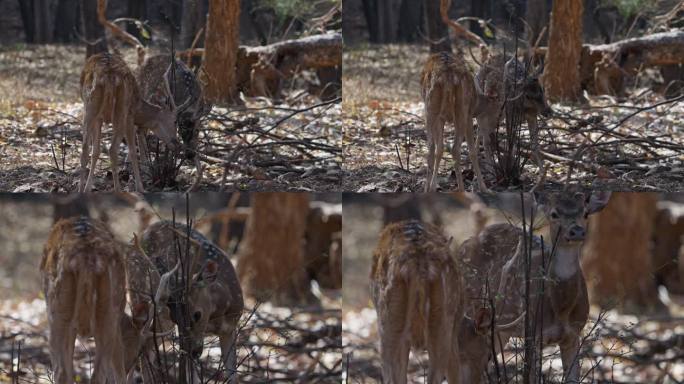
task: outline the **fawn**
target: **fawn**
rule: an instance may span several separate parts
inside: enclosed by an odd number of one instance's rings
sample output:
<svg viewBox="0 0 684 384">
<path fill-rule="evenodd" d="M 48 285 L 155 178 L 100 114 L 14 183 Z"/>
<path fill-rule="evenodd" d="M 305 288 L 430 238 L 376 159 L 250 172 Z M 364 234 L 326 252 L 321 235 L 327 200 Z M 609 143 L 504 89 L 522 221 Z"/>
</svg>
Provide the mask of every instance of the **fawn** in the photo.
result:
<svg viewBox="0 0 684 384">
<path fill-rule="evenodd" d="M 143 282 L 150 269 L 175 276 L 169 286 L 171 294 L 165 299 L 158 302 L 160 306 L 168 306 L 170 319 L 181 328 L 187 329 L 190 337 L 188 351 L 193 358 L 199 358 L 204 348 L 204 337 L 208 334 L 218 334 L 223 366 L 232 384 L 237 380 L 237 365 L 236 346 L 237 326 L 244 307 L 242 291 L 233 266 L 227 255 L 219 248 L 197 231 L 189 230 L 186 226 L 167 221 L 159 221 L 149 226 L 142 235 L 138 251 L 151 261 L 149 268 L 137 268 L 130 271 L 132 278 Z M 185 319 L 182 306 L 183 302 L 187 303 L 190 319 Z M 181 273 L 176 272 L 172 266 L 184 265 Z M 186 286 L 185 279 L 191 279 Z"/>
<path fill-rule="evenodd" d="M 185 147 L 185 158 L 195 162 L 196 178 L 189 190 L 196 190 L 202 178 L 202 169 L 199 157 L 196 153 L 199 139 L 200 119 L 208 114 L 212 107 L 203 96 L 202 86 L 193 72 L 180 60 L 174 60 L 175 66 L 173 80 L 171 72 L 171 57 L 167 55 L 157 55 L 147 59 L 139 69 L 138 74 L 138 81 L 143 99 L 157 103 L 162 100 L 154 100 L 159 97 L 157 90 L 158 84 L 162 83 L 169 87 L 168 93 L 172 94 L 169 84 L 173 84 L 173 101 L 180 104 L 176 110 L 176 118 L 180 135 Z M 145 146 L 145 140 L 140 140 L 141 148 Z M 147 148 L 142 148 L 145 152 Z"/>
<path fill-rule="evenodd" d="M 103 123 L 111 123 L 113 127 L 112 142 L 109 153 L 115 192 L 120 192 L 118 173 L 118 149 L 121 139 L 125 137 L 132 160 L 136 191 L 144 192 L 136 148 L 136 126 L 141 129 L 151 130 L 172 148 L 177 145 L 175 120 L 177 109 L 172 97 L 167 83 L 161 82 L 156 89 L 162 103 L 158 105 L 141 98 L 139 89 L 133 74 L 121 57 L 107 53 L 92 55 L 87 61 L 81 73 L 80 84 L 81 97 L 84 103 L 83 140 L 81 158 L 81 170 L 79 186 L 79 192 L 90 191 L 94 180 L 94 174 L 100 153 L 101 129 Z M 89 154 L 90 156 L 89 173 L 87 170 Z M 92 145 L 92 154 L 89 153 Z"/>
<path fill-rule="evenodd" d="M 454 160 L 454 167 L 459 191 L 464 191 L 464 184 L 460 166 L 460 155 L 461 145 L 464 135 L 468 146 L 469 154 L 477 180 L 480 191 L 489 192 L 484 182 L 479 165 L 477 143 L 474 136 L 473 123 L 472 119 L 483 111 L 487 104 L 487 97 L 479 91 L 473 76 L 462 59 L 445 52 L 430 55 L 422 71 L 421 78 L 421 92 L 424 103 L 424 110 L 428 144 L 427 165 L 427 173 L 424 191 L 428 192 L 436 190 L 436 179 L 444 150 L 444 125 L 449 122 L 453 123 L 455 129 L 454 142 L 451 152 Z"/>
<path fill-rule="evenodd" d="M 543 172 L 543 163 L 539 148 L 537 120 L 538 115 L 549 116 L 551 109 L 545 101 L 544 92 L 539 81 L 539 71 L 535 71 L 529 74 L 525 65 L 514 57 L 506 61 L 504 54 L 497 54 L 488 57 L 478 72 L 476 79 L 484 94 L 488 96 L 488 101 L 477 116 L 478 126 L 478 134 L 483 144 L 487 166 L 492 167 L 494 163 L 492 136 L 496 134 L 501 112 L 505 108 L 505 116 L 510 121 L 517 119 L 515 113 L 521 113 L 527 123 L 530 134 L 532 155 L 539 168 L 539 172 Z"/>
<path fill-rule="evenodd" d="M 125 251 L 102 222 L 84 217 L 76 217 L 58 221 L 53 227 L 46 243 L 40 266 L 48 312 L 50 351 L 56 384 L 73 383 L 74 378 L 73 363 L 74 344 L 76 336 L 94 336 L 96 343 L 95 362 L 93 382 L 104 382 L 108 380 L 124 384 L 126 374 L 132 367 L 142 346 L 151 335 L 149 331 L 153 315 L 149 301 L 144 299 L 131 306 L 131 316 L 124 312 L 126 301 Z M 166 292 L 168 283 L 162 283 L 159 293 Z"/>
<path fill-rule="evenodd" d="M 372 299 L 378 315 L 378 325 L 381 341 L 382 373 L 384 383 L 406 383 L 409 352 L 411 348 L 419 350 L 427 349 L 430 361 L 428 376 L 428 383 L 441 383 L 445 375 L 450 383 L 459 383 L 459 360 L 453 357 L 459 355 L 459 344 L 451 342 L 452 336 L 458 334 L 460 322 L 463 314 L 462 279 L 459 269 L 449 247 L 449 242 L 434 225 L 412 220 L 390 224 L 383 229 L 373 256 L 370 284 Z"/>
<path fill-rule="evenodd" d="M 586 284 L 579 263 L 581 248 L 586 236 L 586 217 L 601 210 L 608 203 L 609 193 L 597 193 L 587 196 L 582 192 L 570 193 L 535 194 L 536 205 L 543 211 L 550 228 L 550 242 L 542 247 L 542 242 L 536 237 L 526 241 L 522 228 L 506 223 L 487 226 L 480 234 L 465 241 L 458 250 L 459 260 L 472 268 L 465 274 L 465 287 L 469 301 L 465 308 L 468 313 L 476 313 L 484 305 L 492 305 L 490 320 L 499 323 L 525 315 L 524 304 L 524 250 L 529 249 L 531 261 L 530 323 L 535 336 L 543 345 L 556 344 L 560 346 L 564 377 L 569 382 L 580 382 L 579 360 L 580 334 L 588 318 L 589 308 Z M 524 329 L 519 324 L 506 330 L 495 330 L 496 350 L 500 339 L 503 346 L 512 337 L 523 337 Z M 475 373 L 471 382 L 480 382 L 481 375 L 486 369 L 487 358 L 469 362 L 472 366 L 465 369 Z M 481 350 L 491 351 L 486 332 L 478 332 L 482 335 L 479 344 Z M 530 360 L 536 362 L 542 352 L 536 350 Z M 537 369 L 531 368 L 533 382 L 537 382 Z M 489 295 L 490 291 L 499 292 L 495 295 Z M 541 283 L 545 284 L 542 292 Z M 487 330 L 486 326 L 479 329 Z"/>
</svg>

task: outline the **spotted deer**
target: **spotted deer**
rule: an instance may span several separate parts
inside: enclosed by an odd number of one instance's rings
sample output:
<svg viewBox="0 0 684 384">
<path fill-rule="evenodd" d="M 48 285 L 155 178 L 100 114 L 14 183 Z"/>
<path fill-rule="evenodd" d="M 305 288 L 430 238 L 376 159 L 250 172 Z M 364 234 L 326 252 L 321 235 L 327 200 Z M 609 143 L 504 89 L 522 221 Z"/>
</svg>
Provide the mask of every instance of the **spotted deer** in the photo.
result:
<svg viewBox="0 0 684 384">
<path fill-rule="evenodd" d="M 431 55 L 423 68 L 421 76 L 421 92 L 424 103 L 424 113 L 428 147 L 425 192 L 436 191 L 436 179 L 444 150 L 444 125 L 449 122 L 454 124 L 454 141 L 451 151 L 454 162 L 454 169 L 457 181 L 458 190 L 463 191 L 464 185 L 460 162 L 460 153 L 463 136 L 466 140 L 470 158 L 477 180 L 480 191 L 489 192 L 484 182 L 479 164 L 477 143 L 475 139 L 472 119 L 483 112 L 483 108 L 488 105 L 486 96 L 478 89 L 472 73 L 461 58 L 445 52 Z"/>
<path fill-rule="evenodd" d="M 171 321 L 187 331 L 189 340 L 181 341 L 181 345 L 187 343 L 188 352 L 194 359 L 199 358 L 203 351 L 205 335 L 213 334 L 219 337 L 223 367 L 228 375 L 229 382 L 233 383 L 237 381 L 237 368 L 236 345 L 237 328 L 244 306 L 242 291 L 233 266 L 227 255 L 219 248 L 197 231 L 189 230 L 186 226 L 168 221 L 159 221 L 149 226 L 141 236 L 139 251 L 152 263 L 146 268 L 142 265 L 131 272 L 136 280 L 143 281 L 150 270 L 156 270 L 158 274 L 168 274 L 171 270 L 174 277 L 169 285 L 170 294 L 165 301 L 159 301 L 159 305 L 168 307 L 168 314 Z M 178 271 L 174 271 L 174 265 L 184 266 Z M 186 308 L 188 317 L 183 313 Z"/>
<path fill-rule="evenodd" d="M 87 60 L 81 74 L 80 83 L 80 93 L 84 104 L 83 135 L 79 192 L 91 191 L 97 163 L 100 153 L 102 123 L 111 123 L 113 128 L 112 142 L 109 152 L 114 188 L 116 192 L 120 191 L 118 172 L 118 149 L 122 139 L 126 139 L 133 166 L 136 192 L 144 192 L 138 159 L 136 140 L 136 126 L 142 130 L 150 130 L 171 147 L 177 146 L 175 122 L 177 109 L 167 84 L 159 83 L 155 91 L 159 96 L 159 104 L 145 100 L 141 96 L 135 77 L 121 57 L 107 53 L 101 53 L 92 56 Z"/>
<path fill-rule="evenodd" d="M 445 376 L 449 383 L 460 383 L 459 361 L 455 358 L 459 353 L 459 344 L 451 342 L 452 336 L 458 334 L 463 311 L 462 282 L 461 274 L 449 247 L 449 242 L 435 226 L 414 220 L 391 223 L 383 229 L 373 255 L 370 289 L 373 302 L 377 312 L 382 362 L 383 383 L 406 383 L 409 352 L 411 348 L 417 351 L 427 349 L 429 356 L 428 383 L 441 383 Z"/>
<path fill-rule="evenodd" d="M 138 71 L 138 79 L 143 99 L 157 103 L 159 95 L 156 91 L 158 84 L 164 83 L 169 90 L 169 94 L 173 94 L 173 101 L 180 106 L 176 110 L 176 119 L 180 136 L 184 144 L 185 159 L 193 161 L 196 169 L 196 178 L 189 190 L 197 189 L 202 178 L 202 169 L 200 159 L 196 152 L 198 146 L 200 126 L 200 120 L 210 112 L 212 107 L 203 96 L 202 86 L 193 72 L 180 60 L 175 59 L 175 67 L 171 72 L 171 58 L 167 55 L 157 55 L 147 59 Z"/>
<path fill-rule="evenodd" d="M 53 227 L 45 245 L 40 267 L 47 306 L 49 329 L 49 344 L 55 383 L 74 383 L 73 357 L 75 340 L 78 335 L 85 337 L 94 336 L 96 344 L 94 373 L 92 381 L 104 383 L 108 380 L 118 383 L 124 383 L 127 372 L 131 370 L 142 347 L 152 335 L 150 328 L 154 313 L 148 297 L 131 304 L 131 316 L 124 312 L 126 301 L 125 252 L 124 245 L 119 243 L 102 222 L 84 217 L 75 217 L 58 221 Z M 168 285 L 168 277 L 162 277 L 156 296 L 158 300 L 164 300 Z"/>
<path fill-rule="evenodd" d="M 479 86 L 487 97 L 488 101 L 477 115 L 478 127 L 478 135 L 483 143 L 486 165 L 491 168 L 494 164 L 493 145 L 493 137 L 496 133 L 502 111 L 508 120 L 517 119 L 515 113 L 520 113 L 527 123 L 530 134 L 532 155 L 538 166 L 540 172 L 543 172 L 543 163 L 539 147 L 537 119 L 539 115 L 547 116 L 552 112 L 545 99 L 544 92 L 539 81 L 539 71 L 528 73 L 528 68 L 521 61 L 514 57 L 506 61 L 504 54 L 496 54 L 488 57 L 478 72 L 476 79 Z"/>
<path fill-rule="evenodd" d="M 589 307 L 586 284 L 580 265 L 581 249 L 586 236 L 586 220 L 588 215 L 598 212 L 607 204 L 610 193 L 596 193 L 589 195 L 563 192 L 535 195 L 535 206 L 541 211 L 549 227 L 550 240 L 543 243 L 538 237 L 528 238 L 521 228 L 508 223 L 491 225 L 484 228 L 480 234 L 465 241 L 459 248 L 458 257 L 469 268 L 464 272 L 466 296 L 466 312 L 476 318 L 483 307 L 490 311 L 485 322 L 517 324 L 505 330 L 495 330 L 496 351 L 512 337 L 524 337 L 523 322 L 514 320 L 525 315 L 524 301 L 525 293 L 524 263 L 526 258 L 524 252 L 529 250 L 531 258 L 530 271 L 531 287 L 529 320 L 536 339 L 544 345 L 560 345 L 564 382 L 580 382 L 579 358 L 580 336 L 588 317 Z M 471 382 L 479 383 L 491 351 L 489 327 L 479 325 L 475 334 L 480 334 L 479 342 L 476 336 L 468 340 L 479 346 L 479 358 L 463 362 L 464 370 L 472 373 Z M 537 361 L 540 351 L 536 350 L 528 361 Z M 533 382 L 537 382 L 537 369 L 531 369 Z"/>
</svg>

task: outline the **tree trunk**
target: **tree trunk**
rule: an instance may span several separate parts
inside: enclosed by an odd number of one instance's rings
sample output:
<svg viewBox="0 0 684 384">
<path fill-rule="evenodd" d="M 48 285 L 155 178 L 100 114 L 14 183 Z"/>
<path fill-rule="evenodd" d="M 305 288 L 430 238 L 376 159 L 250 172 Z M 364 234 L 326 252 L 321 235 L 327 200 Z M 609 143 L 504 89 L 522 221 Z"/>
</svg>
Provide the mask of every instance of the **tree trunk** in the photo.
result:
<svg viewBox="0 0 684 384">
<path fill-rule="evenodd" d="M 66 43 L 73 41 L 79 29 L 80 21 L 79 15 L 80 17 L 78 0 L 59 0 L 56 14 L 54 35 L 56 41 Z"/>
<path fill-rule="evenodd" d="M 142 21 L 147 19 L 147 0 L 128 0 L 127 9 L 128 17 Z M 143 41 L 143 37 L 139 29 L 136 25 L 132 23 L 128 23 L 126 28 L 127 32 L 134 36 L 139 40 Z"/>
<path fill-rule="evenodd" d="M 417 41 L 421 33 L 421 29 L 423 17 L 422 18 L 423 5 L 420 1 L 410 0 L 403 0 L 400 7 L 399 20 L 399 24 L 397 40 L 401 42 L 411 43 Z"/>
<path fill-rule="evenodd" d="M 580 63 L 582 48 L 582 11 L 583 7 L 582 0 L 566 0 L 562 1 L 554 1 L 551 15 L 549 45 L 546 57 L 543 78 L 545 93 L 550 100 L 559 101 L 577 101 L 581 98 Z"/>
<path fill-rule="evenodd" d="M 363 8 L 369 35 L 369 41 L 372 43 L 380 43 L 380 35 L 378 21 L 378 0 L 363 0 Z"/>
<path fill-rule="evenodd" d="M 81 16 L 83 21 L 86 44 L 86 59 L 92 55 L 103 52 L 107 52 L 108 49 L 103 26 L 99 23 L 97 15 L 97 2 L 89 0 L 80 0 Z"/>
<path fill-rule="evenodd" d="M 35 43 L 48 43 L 52 42 L 53 34 L 53 20 L 51 16 L 54 12 L 51 12 L 51 0 L 33 0 L 34 33 Z"/>
<path fill-rule="evenodd" d="M 208 78 L 208 84 L 205 90 L 207 98 L 214 102 L 225 102 L 232 103 L 236 101 L 236 69 L 238 53 L 239 35 L 239 24 L 240 0 L 210 0 L 205 42 L 206 46 L 203 59 L 203 66 Z"/>
<path fill-rule="evenodd" d="M 35 40 L 34 21 L 33 23 L 34 17 L 33 6 L 32 2 L 24 0 L 19 0 L 20 11 L 24 28 L 26 39 L 26 43 L 33 44 Z"/>
<path fill-rule="evenodd" d="M 546 0 L 528 0 L 527 3 L 526 16 L 525 18 L 530 28 L 530 36 L 527 36 L 530 46 L 533 46 L 536 42 L 541 32 L 548 23 L 549 16 Z M 540 46 L 546 46 L 548 39 L 548 26 L 544 36 L 540 42 Z"/>
<path fill-rule="evenodd" d="M 451 43 L 449 38 L 448 29 L 441 18 L 439 5 L 439 1 L 433 0 L 425 0 L 425 18 L 427 34 L 429 39 L 431 53 L 444 52 L 451 52 Z"/>
<path fill-rule="evenodd" d="M 655 280 L 653 276 L 652 251 L 652 238 L 656 211 L 657 195 L 649 193 L 614 193 L 607 206 L 599 213 L 590 217 L 588 237 L 583 249 L 582 266 L 589 290 L 591 302 L 605 308 L 615 307 L 625 313 L 657 313 L 667 310 L 658 298 Z"/>
<path fill-rule="evenodd" d="M 204 27 L 206 23 L 206 8 L 205 8 L 202 0 L 188 0 L 183 3 L 183 11 L 181 25 L 181 32 L 179 44 L 181 49 L 186 49 L 190 48 L 195 37 L 200 28 Z M 196 47 L 203 47 L 202 39 L 200 39 Z"/>
<path fill-rule="evenodd" d="M 309 303 L 312 299 L 304 263 L 304 237 L 307 227 L 307 219 L 309 208 L 309 195 L 302 193 L 264 193 L 251 194 L 251 212 L 246 225 L 245 235 L 241 244 L 238 258 L 237 271 L 245 295 L 261 301 L 271 301 L 280 305 L 287 305 Z"/>
</svg>

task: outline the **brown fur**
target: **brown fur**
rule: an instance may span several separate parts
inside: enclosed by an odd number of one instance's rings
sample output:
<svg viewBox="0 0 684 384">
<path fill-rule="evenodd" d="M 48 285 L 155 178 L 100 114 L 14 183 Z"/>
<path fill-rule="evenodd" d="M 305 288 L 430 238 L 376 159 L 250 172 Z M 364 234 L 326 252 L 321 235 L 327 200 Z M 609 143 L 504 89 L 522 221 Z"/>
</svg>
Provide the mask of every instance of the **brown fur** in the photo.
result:
<svg viewBox="0 0 684 384">
<path fill-rule="evenodd" d="M 85 218 L 72 218 L 58 221 L 50 233 L 41 263 L 44 290 L 47 303 L 50 334 L 50 348 L 56 383 L 73 383 L 73 352 L 76 335 L 94 336 L 96 342 L 95 363 L 93 382 L 104 382 L 106 378 L 122 384 L 125 380 L 124 353 L 120 330 L 120 321 L 125 307 L 125 280 L 123 255 L 116 241 L 103 223 Z"/>
<path fill-rule="evenodd" d="M 483 97 L 476 87 L 472 74 L 462 59 L 456 56 L 444 52 L 431 55 L 425 65 L 421 75 L 421 93 L 423 98 L 425 110 L 425 121 L 428 141 L 427 172 L 425 187 L 426 192 L 436 190 L 435 183 L 444 149 L 444 124 L 453 122 L 455 130 L 455 136 L 452 154 L 455 164 L 455 171 L 459 190 L 464 190 L 464 186 L 460 166 L 460 148 L 464 136 L 466 138 L 470 157 L 478 182 L 481 191 L 488 191 L 483 180 L 480 170 L 476 143 L 474 139 L 473 124 L 472 120 Z"/>
<path fill-rule="evenodd" d="M 371 293 L 378 315 L 378 325 L 381 337 L 381 351 L 383 363 L 383 378 L 386 383 L 405 383 L 408 355 L 411 347 L 418 350 L 427 349 L 430 356 L 429 383 L 440 383 L 446 375 L 450 383 L 459 383 L 458 345 L 450 342 L 452 335 L 458 334 L 463 305 L 462 296 L 462 282 L 458 266 L 449 249 L 449 243 L 437 227 L 412 220 L 389 224 L 382 232 L 373 256 L 371 275 Z"/>
<path fill-rule="evenodd" d="M 107 53 L 101 53 L 92 56 L 87 60 L 82 72 L 80 81 L 81 97 L 84 103 L 83 130 L 83 140 L 81 158 L 81 170 L 79 186 L 79 192 L 90 191 L 94 180 L 94 174 L 100 153 L 102 124 L 111 123 L 113 128 L 112 144 L 109 152 L 115 192 L 120 192 L 118 174 L 118 147 L 125 136 L 133 165 L 136 188 L 137 192 L 144 192 L 138 159 L 136 139 L 136 125 L 142 129 L 150 129 L 168 145 L 173 146 L 177 143 L 175 122 L 176 114 L 175 106 L 170 98 L 162 106 L 151 104 L 141 98 L 135 77 L 121 57 Z"/>
<path fill-rule="evenodd" d="M 545 239 L 543 254 L 540 239 L 535 237 L 531 250 L 531 308 L 537 308 L 540 302 L 543 309 L 538 318 L 536 312 L 530 315 L 530 323 L 536 325 L 535 330 L 537 341 L 541 337 L 544 345 L 556 344 L 560 346 L 565 378 L 571 382 L 579 381 L 579 337 L 588 317 L 589 307 L 586 285 L 579 263 L 580 252 L 586 230 L 586 216 L 603 208 L 607 202 L 607 196 L 598 194 L 587 200 L 582 193 L 571 194 L 562 193 L 546 195 L 537 199 L 550 228 L 550 239 Z M 476 237 L 466 240 L 459 249 L 458 256 L 469 268 L 465 274 L 467 306 L 467 313 L 472 316 L 481 308 L 489 306 L 494 299 L 495 323 L 512 322 L 524 313 L 524 260 L 522 230 L 510 224 L 505 223 L 488 226 Z M 506 331 L 497 332 L 496 341 L 500 337 L 504 346 L 511 337 L 522 337 L 524 332 L 522 322 L 518 326 Z M 478 360 L 479 366 L 468 366 L 466 370 L 480 372 L 486 370 L 486 360 Z M 480 349 L 491 351 L 488 335 L 481 338 Z M 543 297 L 539 294 L 542 280 L 545 284 Z"/>
</svg>

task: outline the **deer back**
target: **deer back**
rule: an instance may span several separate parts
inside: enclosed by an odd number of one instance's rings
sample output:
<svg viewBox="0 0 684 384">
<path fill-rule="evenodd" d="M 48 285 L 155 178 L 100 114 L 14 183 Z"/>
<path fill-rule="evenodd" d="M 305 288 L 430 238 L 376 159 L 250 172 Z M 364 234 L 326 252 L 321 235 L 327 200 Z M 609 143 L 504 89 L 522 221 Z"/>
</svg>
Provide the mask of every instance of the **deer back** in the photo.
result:
<svg viewBox="0 0 684 384">
<path fill-rule="evenodd" d="M 141 237 L 141 246 L 160 274 L 168 272 L 177 264 L 179 259 L 183 259 L 181 265 L 189 265 L 189 275 L 193 280 L 190 285 L 191 295 L 193 290 L 199 290 L 207 288 L 211 285 L 211 295 L 212 301 L 205 310 L 209 310 L 209 318 L 218 316 L 225 320 L 237 322 L 242 312 L 244 304 L 241 288 L 233 266 L 227 255 L 218 247 L 200 233 L 194 230 L 188 231 L 187 226 L 169 221 L 160 221 L 147 228 Z M 211 284 L 201 280 L 205 274 L 212 274 L 212 280 L 218 284 Z M 169 301 L 170 308 L 180 299 L 172 294 Z M 170 284 L 171 292 L 178 292 L 175 282 L 173 278 Z M 207 270 L 209 265 L 215 265 L 215 272 Z M 171 308 L 171 317 L 175 317 L 174 308 Z"/>
<path fill-rule="evenodd" d="M 85 217 L 61 219 L 53 227 L 45 246 L 40 268 L 43 276 L 45 292 L 49 313 L 54 314 L 60 313 L 72 318 L 79 334 L 85 336 L 93 335 L 97 311 L 112 310 L 116 314 L 122 314 L 125 306 L 125 286 L 124 257 L 119 245 L 103 222 Z M 59 294 L 64 287 L 74 287 L 73 295 Z M 107 304 L 113 306 L 108 309 L 101 307 Z"/>
<path fill-rule="evenodd" d="M 160 93 L 159 85 L 164 83 L 164 75 L 171 88 L 175 105 L 179 106 L 176 112 L 180 136 L 187 145 L 194 145 L 198 132 L 197 125 L 200 119 L 208 113 L 211 107 L 204 99 L 201 85 L 192 70 L 179 60 L 174 60 L 175 65 L 174 69 L 175 73 L 168 71 L 171 61 L 170 55 L 157 55 L 147 59 L 139 69 L 138 78 L 143 96 L 147 100 L 159 105 L 163 101 L 159 99 L 165 94 Z"/>
<path fill-rule="evenodd" d="M 474 116 L 478 100 L 478 94 L 473 76 L 466 64 L 460 57 L 443 52 L 431 55 L 423 68 L 421 75 L 421 93 L 425 103 L 426 113 L 431 114 L 437 114 L 446 121 L 451 122 L 464 117 L 470 118 Z"/>
<path fill-rule="evenodd" d="M 449 242 L 437 227 L 414 220 L 389 224 L 382 232 L 373 256 L 371 275 L 371 293 L 376 308 L 381 316 L 386 316 L 388 321 L 395 319 L 406 320 L 409 334 L 401 337 L 410 337 L 412 344 L 418 347 L 425 345 L 430 318 L 437 311 L 449 312 L 452 316 L 446 316 L 451 321 L 459 321 L 463 307 L 461 274 L 449 248 Z M 395 313 L 399 307 L 404 307 L 407 313 Z M 398 305 L 396 301 L 402 301 L 404 306 Z M 441 330 L 431 330 L 437 333 Z"/>
<path fill-rule="evenodd" d="M 125 109 L 133 112 L 137 110 L 140 94 L 134 75 L 123 59 L 119 56 L 104 52 L 89 57 L 81 73 L 80 82 L 80 92 L 82 100 L 86 106 L 94 103 L 104 121 L 112 124 L 115 103 L 124 103 Z"/>
</svg>

